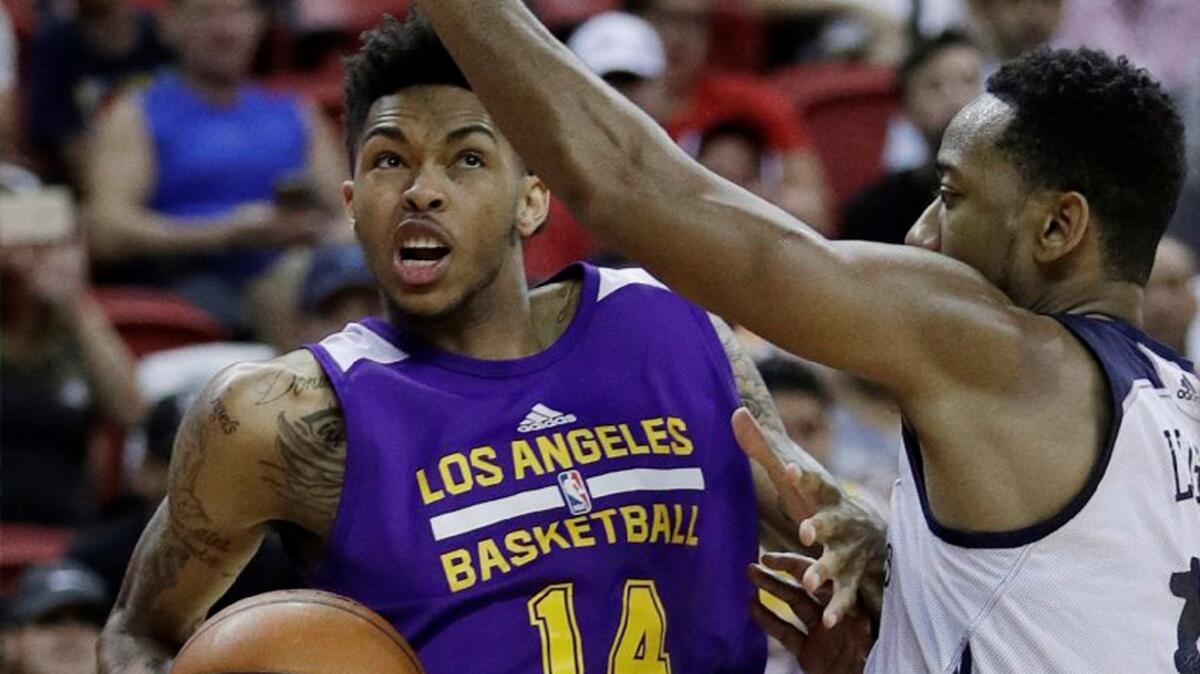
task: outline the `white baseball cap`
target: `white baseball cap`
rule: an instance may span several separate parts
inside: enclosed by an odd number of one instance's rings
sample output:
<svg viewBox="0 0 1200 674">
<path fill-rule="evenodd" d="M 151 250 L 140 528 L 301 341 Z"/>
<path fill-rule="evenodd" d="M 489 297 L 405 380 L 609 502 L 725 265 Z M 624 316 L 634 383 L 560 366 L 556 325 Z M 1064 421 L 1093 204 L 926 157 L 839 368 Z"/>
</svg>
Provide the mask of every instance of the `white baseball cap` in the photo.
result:
<svg viewBox="0 0 1200 674">
<path fill-rule="evenodd" d="M 602 77 L 616 73 L 628 73 L 644 79 L 655 79 L 662 76 L 666 68 L 666 57 L 662 42 L 655 28 L 647 21 L 631 14 L 616 11 L 598 14 L 581 25 L 569 39 L 568 46 L 587 66 Z"/>
</svg>

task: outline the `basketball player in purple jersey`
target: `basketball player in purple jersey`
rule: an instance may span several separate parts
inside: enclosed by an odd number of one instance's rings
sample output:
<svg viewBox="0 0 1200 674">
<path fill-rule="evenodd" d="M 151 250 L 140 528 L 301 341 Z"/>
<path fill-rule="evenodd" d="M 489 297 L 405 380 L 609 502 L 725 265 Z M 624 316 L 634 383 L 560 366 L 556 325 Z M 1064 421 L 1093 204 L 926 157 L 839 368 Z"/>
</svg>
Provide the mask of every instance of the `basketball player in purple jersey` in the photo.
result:
<svg viewBox="0 0 1200 674">
<path fill-rule="evenodd" d="M 319 343 L 267 363 L 238 365 L 215 378 L 190 410 L 178 435 L 168 496 L 144 534 L 99 647 L 103 672 L 165 672 L 171 657 L 254 553 L 269 522 L 284 522 L 309 552 L 312 585 L 357 599 L 386 617 L 414 645 L 429 673 L 761 673 L 766 640 L 749 615 L 754 589 L 744 573 L 761 545 L 774 550 L 796 536 L 770 479 L 751 468 L 728 427 L 731 413 L 743 404 L 774 434 L 774 451 L 819 473 L 809 458 L 789 445 L 761 380 L 728 329 L 639 270 L 609 270 L 579 264 L 532 293 L 523 277 L 521 240 L 533 235 L 546 219 L 548 191 L 510 147 L 426 23 L 387 20 L 348 65 L 347 120 L 353 179 L 344 186 L 345 204 L 388 305 L 387 320 L 365 319 Z M 872 516 L 818 484 L 824 512 L 860 524 L 863 533 L 826 549 L 862 559 L 883 554 Z"/>
<path fill-rule="evenodd" d="M 865 377 L 892 393 L 904 414 L 905 448 L 892 498 L 887 587 L 877 643 L 865 667 L 868 672 L 1200 672 L 1200 383 L 1191 364 L 1140 331 L 1144 288 L 1183 182 L 1183 123 L 1160 83 L 1127 60 L 1089 49 L 1035 52 L 1003 66 L 987 82 L 987 92 L 955 116 L 938 153 L 940 192 L 908 235 L 909 247 L 827 240 L 790 216 L 702 168 L 672 144 L 655 124 L 608 87 L 550 35 L 519 0 L 417 0 L 510 140 L 590 227 L 683 292 L 801 356 Z M 764 622 L 803 656 L 818 640 L 767 616 Z M 838 561 L 834 557 L 811 567 L 803 580 L 814 588 Z M 803 595 L 759 576 L 759 581 L 807 607 Z M 810 674 L 831 670 L 830 663 L 808 657 L 803 664 Z M 833 622 L 849 607 L 834 600 L 826 617 Z"/>
</svg>

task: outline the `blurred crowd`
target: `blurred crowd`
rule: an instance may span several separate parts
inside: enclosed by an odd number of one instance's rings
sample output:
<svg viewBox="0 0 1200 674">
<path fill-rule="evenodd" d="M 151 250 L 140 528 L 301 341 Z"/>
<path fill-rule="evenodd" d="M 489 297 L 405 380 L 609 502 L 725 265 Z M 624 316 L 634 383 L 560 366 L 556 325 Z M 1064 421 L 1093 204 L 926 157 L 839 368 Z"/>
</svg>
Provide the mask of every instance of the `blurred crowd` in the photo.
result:
<svg viewBox="0 0 1200 674">
<path fill-rule="evenodd" d="M 341 206 L 340 187 L 348 172 L 340 134 L 341 59 L 383 12 L 404 15 L 404 0 L 4 0 L 0 8 L 0 461 L 0 595 L 4 597 L 0 665 L 4 672 L 86 672 L 98 624 L 111 604 L 138 535 L 164 493 L 174 431 L 190 397 L 206 379 L 233 361 L 264 359 L 315 340 L 382 308 Z M 1174 94 L 1189 126 L 1191 178 L 1147 291 L 1146 331 L 1185 355 L 1200 352 L 1194 253 L 1200 242 L 1200 52 L 1189 40 L 1200 32 L 1200 1 L 1173 0 L 530 0 L 535 9 L 582 61 L 657 121 L 680 146 L 712 171 L 792 213 L 828 236 L 899 244 L 933 197 L 938 181 L 934 157 L 945 127 L 1004 60 L 1043 46 L 1090 46 L 1124 54 L 1151 71 Z M 900 412 L 884 392 L 862 381 L 797 360 L 744 333 L 793 438 L 854 489 L 885 508 L 901 450 Z M 620 257 L 599 247 L 557 203 L 549 227 L 525 249 L 529 279 L 538 282 L 577 258 L 622 265 Z M 279 542 L 271 538 L 226 600 L 301 583 Z M 15 217 L 66 199 L 60 226 L 35 228 Z"/>
</svg>

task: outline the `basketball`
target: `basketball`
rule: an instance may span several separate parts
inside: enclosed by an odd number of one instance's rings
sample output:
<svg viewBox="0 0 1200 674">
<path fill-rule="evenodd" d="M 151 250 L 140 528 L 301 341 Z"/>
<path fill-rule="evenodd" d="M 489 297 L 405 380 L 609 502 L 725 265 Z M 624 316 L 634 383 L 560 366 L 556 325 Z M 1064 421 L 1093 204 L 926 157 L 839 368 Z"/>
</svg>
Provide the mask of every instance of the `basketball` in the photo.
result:
<svg viewBox="0 0 1200 674">
<path fill-rule="evenodd" d="M 227 674 L 235 672 L 270 672 L 277 674 L 423 674 L 423 669 L 412 649 L 387 621 L 363 605 L 339 595 L 310 590 L 287 590 L 254 596 L 232 605 L 206 621 L 181 649 L 171 670 L 172 674 Z"/>
</svg>

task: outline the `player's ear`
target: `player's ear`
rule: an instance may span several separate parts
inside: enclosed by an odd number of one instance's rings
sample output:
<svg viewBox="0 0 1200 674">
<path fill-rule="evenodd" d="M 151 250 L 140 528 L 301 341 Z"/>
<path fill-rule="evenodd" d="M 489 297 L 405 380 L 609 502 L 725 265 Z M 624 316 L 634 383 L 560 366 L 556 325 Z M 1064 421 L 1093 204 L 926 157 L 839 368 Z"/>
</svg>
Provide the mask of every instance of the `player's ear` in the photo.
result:
<svg viewBox="0 0 1200 674">
<path fill-rule="evenodd" d="M 1092 226 L 1089 204 L 1085 196 L 1075 190 L 1048 196 L 1051 205 L 1039 227 L 1035 251 L 1036 261 L 1042 264 L 1051 264 L 1063 259 L 1079 248 Z"/>
<path fill-rule="evenodd" d="M 551 195 L 548 187 L 542 179 L 535 174 L 529 173 L 521 178 L 521 199 L 518 205 L 518 210 L 516 220 L 516 229 L 522 238 L 529 238 L 538 232 L 544 224 L 548 216 Z"/>
<path fill-rule="evenodd" d="M 354 183 L 351 179 L 343 182 L 341 189 L 343 201 L 343 208 L 344 212 L 356 234 L 357 234 L 357 225 L 356 216 L 354 208 Z"/>
</svg>

